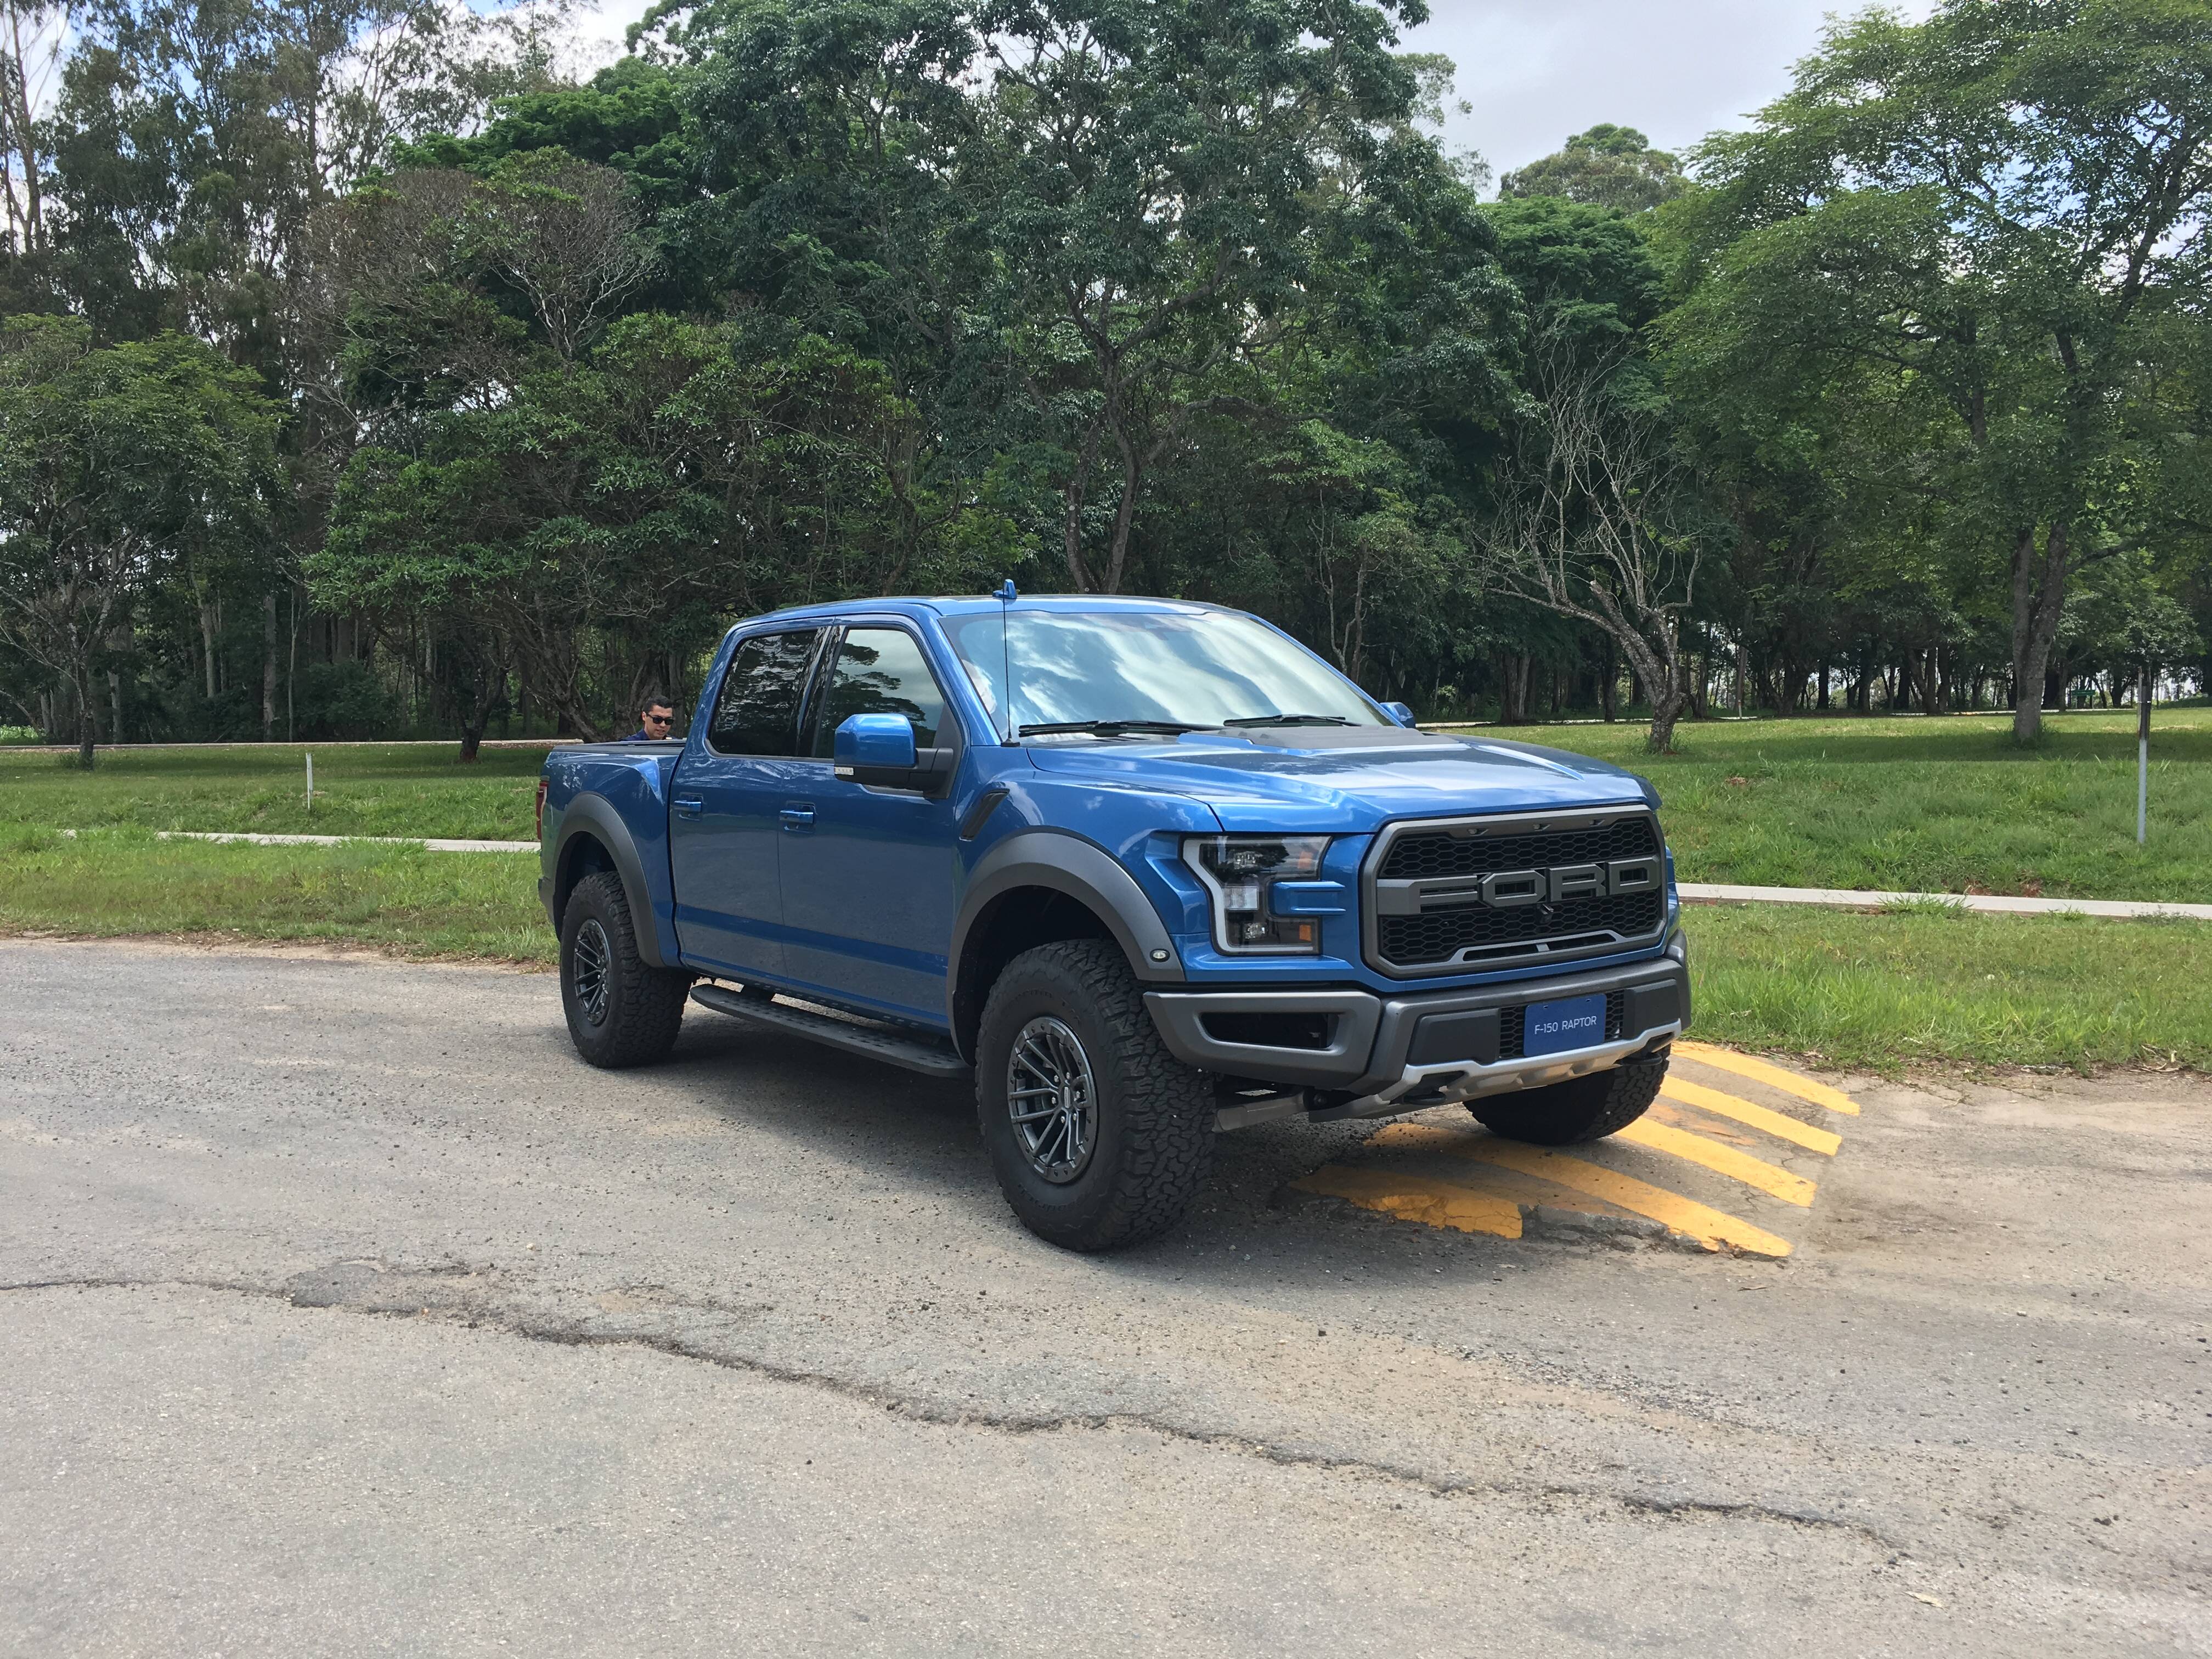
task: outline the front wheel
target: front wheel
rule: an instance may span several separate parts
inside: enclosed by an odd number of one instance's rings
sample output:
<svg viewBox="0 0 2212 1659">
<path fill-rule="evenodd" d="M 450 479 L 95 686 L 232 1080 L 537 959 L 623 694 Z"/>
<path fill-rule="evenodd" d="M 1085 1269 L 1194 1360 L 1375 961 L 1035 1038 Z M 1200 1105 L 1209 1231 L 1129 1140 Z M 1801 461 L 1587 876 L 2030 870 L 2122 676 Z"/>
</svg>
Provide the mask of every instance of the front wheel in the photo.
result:
<svg viewBox="0 0 2212 1659">
<path fill-rule="evenodd" d="M 1590 1141 L 1613 1134 L 1642 1116 L 1657 1096 L 1668 1065 L 1664 1057 L 1653 1060 L 1626 1062 L 1605 1071 L 1536 1088 L 1468 1102 L 1468 1109 L 1487 1129 L 1502 1137 L 1542 1146 L 1563 1146 Z"/>
<path fill-rule="evenodd" d="M 1164 1046 L 1120 951 L 1109 942 L 1085 939 L 1045 945 L 1014 958 L 992 987 L 981 1022 L 976 1060 L 979 1126 L 1002 1189 L 1020 1220 L 1042 1238 L 1069 1249 L 1095 1253 L 1125 1247 L 1164 1234 L 1182 1218 L 1211 1171 L 1215 1108 L 1212 1088 L 1204 1074 L 1176 1060 Z"/>
<path fill-rule="evenodd" d="M 687 972 L 653 968 L 641 957 L 628 898 L 618 875 L 600 872 L 580 881 L 569 897 L 562 920 L 559 962 L 562 1002 L 572 1040 L 581 1058 L 595 1066 L 618 1070 L 665 1059 L 677 1040 L 692 977 Z"/>
</svg>

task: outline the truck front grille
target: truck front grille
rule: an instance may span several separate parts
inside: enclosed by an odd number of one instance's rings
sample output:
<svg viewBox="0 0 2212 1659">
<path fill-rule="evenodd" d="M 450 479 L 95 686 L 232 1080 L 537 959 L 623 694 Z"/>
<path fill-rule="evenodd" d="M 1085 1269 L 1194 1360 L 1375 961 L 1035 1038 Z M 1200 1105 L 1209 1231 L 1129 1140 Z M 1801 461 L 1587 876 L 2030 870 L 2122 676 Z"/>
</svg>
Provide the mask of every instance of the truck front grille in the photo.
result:
<svg viewBox="0 0 2212 1659">
<path fill-rule="evenodd" d="M 1407 830 L 1394 836 L 1377 875 L 1382 878 L 1413 878 L 1476 875 L 1512 870 L 1608 861 L 1660 852 L 1656 827 L 1648 814 L 1641 813 L 1599 828 L 1564 831 L 1473 836 L 1445 830 Z"/>
<path fill-rule="evenodd" d="M 1471 971 L 1565 960 L 1656 942 L 1667 920 L 1662 843 L 1654 816 L 1639 807 L 1604 812 L 1528 814 L 1389 826 L 1370 859 L 1363 897 L 1369 958 L 1384 971 L 1414 975 Z M 1485 894 L 1484 877 L 1536 874 L 1545 891 L 1541 902 L 1495 902 Z M 1587 891 L 1593 867 L 1625 890 Z M 1584 873 L 1557 890 L 1550 881 L 1553 872 Z"/>
</svg>

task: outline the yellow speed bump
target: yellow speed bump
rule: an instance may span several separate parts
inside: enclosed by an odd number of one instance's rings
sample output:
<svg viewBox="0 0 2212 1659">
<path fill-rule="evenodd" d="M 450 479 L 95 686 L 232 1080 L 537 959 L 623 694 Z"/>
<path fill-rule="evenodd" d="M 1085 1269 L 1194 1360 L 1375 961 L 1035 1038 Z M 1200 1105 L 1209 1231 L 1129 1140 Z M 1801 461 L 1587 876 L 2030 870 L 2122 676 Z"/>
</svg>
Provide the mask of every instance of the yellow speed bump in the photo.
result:
<svg viewBox="0 0 2212 1659">
<path fill-rule="evenodd" d="M 1860 1106 L 1838 1090 L 1754 1057 L 1701 1043 L 1676 1041 L 1672 1052 L 1685 1058 L 1760 1082 L 1824 1108 L 1845 1115 L 1858 1115 Z"/>
<path fill-rule="evenodd" d="M 1426 1224 L 1516 1239 L 1523 1234 L 1521 1206 L 1511 1200 L 1419 1176 L 1332 1164 L 1290 1182 L 1296 1189 L 1343 1199 L 1360 1206 Z"/>
<path fill-rule="evenodd" d="M 1491 1164 L 1595 1196 L 1655 1220 L 1715 1251 L 1725 1245 L 1750 1253 L 1779 1258 L 1790 1254 L 1790 1242 L 1751 1224 L 1685 1197 L 1598 1165 L 1559 1153 L 1497 1138 L 1401 1122 L 1387 1126 L 1370 1139 L 1370 1146 L 1438 1152 Z"/>
<path fill-rule="evenodd" d="M 1803 1123 L 1799 1120 L 1723 1092 L 1670 1076 L 1663 1082 L 1662 1097 L 1741 1123 L 1820 1154 L 1832 1156 L 1840 1146 L 1842 1139 L 1832 1132 Z"/>
<path fill-rule="evenodd" d="M 1681 1158 L 1792 1204 L 1809 1208 L 1816 1191 L 1815 1183 L 1708 1137 L 1646 1119 L 1639 1119 L 1617 1132 L 1613 1138 Z"/>
</svg>

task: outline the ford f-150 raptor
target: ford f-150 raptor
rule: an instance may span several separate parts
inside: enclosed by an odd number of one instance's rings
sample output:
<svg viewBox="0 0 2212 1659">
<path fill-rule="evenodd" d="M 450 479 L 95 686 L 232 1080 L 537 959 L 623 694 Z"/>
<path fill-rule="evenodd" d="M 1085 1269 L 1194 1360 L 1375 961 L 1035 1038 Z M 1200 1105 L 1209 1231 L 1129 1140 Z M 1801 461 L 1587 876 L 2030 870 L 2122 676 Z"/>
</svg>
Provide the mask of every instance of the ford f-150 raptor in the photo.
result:
<svg viewBox="0 0 2212 1659">
<path fill-rule="evenodd" d="M 973 1077 L 981 1136 L 1012 1208 L 1039 1236 L 1076 1250 L 1126 1246 L 1173 1225 L 1206 1180 L 1216 1133 L 1294 1116 L 1316 1121 L 1389 1115 L 1460 1101 L 1494 1133 L 1550 1146 L 1592 1139 L 1624 1128 L 1653 1100 L 1691 1006 L 1674 884 L 1650 785 L 1613 766 L 1532 744 L 1421 732 L 1403 705 L 1380 703 L 1287 635 L 1252 616 L 1196 603 L 1091 597 L 1017 598 L 1010 586 L 995 597 L 860 601 L 777 611 L 733 628 L 716 653 L 687 739 L 556 747 L 540 783 L 541 899 L 560 936 L 559 985 L 574 1044 L 593 1066 L 633 1066 L 668 1054 L 688 1003 L 939 1078 Z"/>
</svg>

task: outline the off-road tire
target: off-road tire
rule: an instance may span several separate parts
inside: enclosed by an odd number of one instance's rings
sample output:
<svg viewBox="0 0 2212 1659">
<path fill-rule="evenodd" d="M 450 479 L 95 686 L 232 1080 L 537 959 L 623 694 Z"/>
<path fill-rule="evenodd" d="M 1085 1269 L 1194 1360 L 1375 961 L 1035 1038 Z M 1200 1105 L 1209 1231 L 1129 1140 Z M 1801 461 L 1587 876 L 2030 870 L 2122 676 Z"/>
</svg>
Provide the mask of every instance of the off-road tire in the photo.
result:
<svg viewBox="0 0 2212 1659">
<path fill-rule="evenodd" d="M 1212 1170 L 1216 1103 L 1210 1079 L 1172 1056 L 1161 1041 L 1133 975 L 1118 949 L 1109 941 L 1082 939 L 1050 943 L 1023 953 L 1008 964 L 992 986 L 981 1021 L 976 1056 L 978 1124 L 1002 1190 L 1018 1218 L 1041 1238 L 1073 1251 L 1103 1252 L 1131 1246 L 1165 1233 L 1182 1218 Z M 1054 1185 L 1038 1173 L 1018 1141 L 1007 1107 L 1009 1057 L 1014 1041 L 1029 1022 L 1047 1015 L 1064 1024 L 1079 1039 L 1096 1084 L 1097 1127 L 1088 1165 L 1068 1184 Z"/>
<path fill-rule="evenodd" d="M 1540 1087 L 1468 1102 L 1468 1110 L 1492 1133 L 1504 1138 L 1541 1146 L 1564 1146 L 1595 1140 L 1616 1133 L 1643 1115 L 1658 1094 L 1668 1068 L 1667 1059 L 1624 1063 L 1607 1070 Z"/>
<path fill-rule="evenodd" d="M 617 874 L 600 872 L 580 881 L 571 893 L 562 918 L 559 969 L 562 1004 L 572 1040 L 581 1058 L 594 1066 L 617 1070 L 655 1062 L 667 1056 L 678 1037 L 693 976 L 685 971 L 653 968 L 641 958 L 627 894 Z M 578 990 L 578 943 L 588 927 L 596 927 L 604 945 L 605 997 L 596 1020 Z"/>
</svg>

